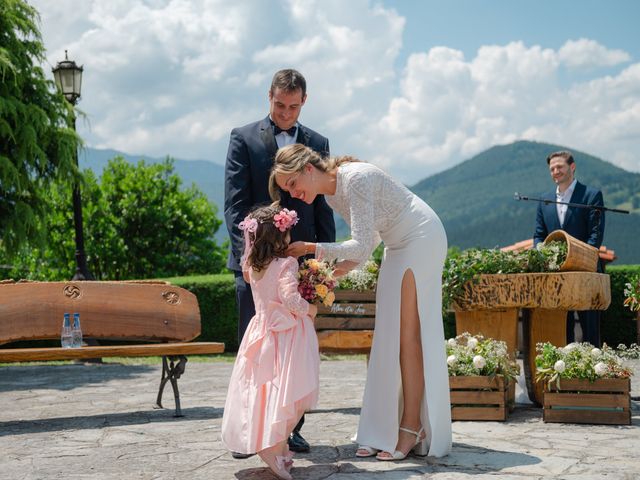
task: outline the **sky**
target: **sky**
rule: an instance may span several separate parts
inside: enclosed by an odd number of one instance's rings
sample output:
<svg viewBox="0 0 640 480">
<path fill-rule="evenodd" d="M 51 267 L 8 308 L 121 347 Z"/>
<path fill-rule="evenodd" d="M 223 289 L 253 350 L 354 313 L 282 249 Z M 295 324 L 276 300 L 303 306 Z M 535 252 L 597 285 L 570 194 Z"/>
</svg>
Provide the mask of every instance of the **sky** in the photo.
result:
<svg viewBox="0 0 640 480">
<path fill-rule="evenodd" d="M 329 137 L 332 155 L 350 154 L 376 164 L 409 185 L 451 167 L 495 145 L 525 139 L 558 144 L 594 155 L 628 170 L 640 173 L 640 2 L 633 0 L 382 0 L 28 0 L 40 12 L 40 26 L 47 53 L 46 72 L 66 55 L 84 67 L 82 95 L 78 106 L 86 116 L 76 127 L 88 146 L 150 156 L 208 160 L 224 164 L 231 129 L 264 118 L 268 113 L 268 91 L 273 73 L 282 68 L 296 68 L 307 78 L 308 96 L 300 117 L 301 123 Z"/>
</svg>

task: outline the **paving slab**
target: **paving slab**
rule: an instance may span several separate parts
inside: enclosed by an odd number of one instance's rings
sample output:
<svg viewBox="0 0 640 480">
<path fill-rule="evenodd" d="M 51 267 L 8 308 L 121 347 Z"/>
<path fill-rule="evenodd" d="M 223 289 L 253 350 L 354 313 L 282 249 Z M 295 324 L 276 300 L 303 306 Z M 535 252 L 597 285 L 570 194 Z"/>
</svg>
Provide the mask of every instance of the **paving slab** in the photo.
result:
<svg viewBox="0 0 640 480">
<path fill-rule="evenodd" d="M 245 460 L 236 460 L 221 446 L 220 431 L 224 401 L 232 363 L 213 362 L 189 362 L 185 373 L 179 381 L 184 418 L 173 417 L 173 399 L 170 388 L 165 393 L 165 409 L 153 409 L 161 372 L 161 365 L 80 364 L 0 367 L 0 480 L 60 479 L 139 480 L 166 479 L 221 479 L 271 480 L 275 479 L 256 456 Z M 632 426 L 543 424 L 541 410 L 528 405 L 519 405 L 506 422 L 453 422 L 453 452 L 446 458 L 411 457 L 401 462 L 382 462 L 354 457 L 356 446 L 351 440 L 356 431 L 366 371 L 364 360 L 321 361 L 321 392 L 318 408 L 307 414 L 303 434 L 313 447 L 310 453 L 296 455 L 293 477 L 300 480 L 435 479 L 439 480 L 496 478 L 507 479 L 639 479 L 640 469 L 640 378 L 632 379 Z M 636 370 L 640 376 L 640 361 L 633 361 Z"/>
</svg>

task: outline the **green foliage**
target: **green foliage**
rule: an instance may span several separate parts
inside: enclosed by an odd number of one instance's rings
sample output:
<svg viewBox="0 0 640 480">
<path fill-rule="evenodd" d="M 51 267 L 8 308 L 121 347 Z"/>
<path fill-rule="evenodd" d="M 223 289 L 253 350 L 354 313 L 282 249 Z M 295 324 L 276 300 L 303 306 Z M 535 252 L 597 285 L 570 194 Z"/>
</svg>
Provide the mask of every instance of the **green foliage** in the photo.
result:
<svg viewBox="0 0 640 480">
<path fill-rule="evenodd" d="M 235 283 L 233 274 L 212 275 L 191 277 L 169 278 L 165 280 L 192 292 L 198 299 L 201 315 L 201 334 L 198 338 L 199 341 L 210 341 L 225 342 L 225 352 L 238 350 L 237 334 L 237 322 L 238 314 L 235 293 Z"/>
<path fill-rule="evenodd" d="M 74 113 L 71 106 L 55 89 L 54 83 L 47 79 L 40 65 L 45 60 L 43 44 L 37 23 L 38 17 L 35 9 L 22 0 L 0 0 L 0 119 L 0 241 L 3 250 L 15 253 L 27 240 L 42 245 L 46 234 L 39 219 L 45 210 L 44 188 L 54 180 L 69 180 L 77 174 L 74 159 L 80 140 L 71 127 Z"/>
<path fill-rule="evenodd" d="M 443 273 L 443 311 L 447 311 L 455 300 L 464 293 L 465 285 L 469 282 L 473 282 L 480 274 L 502 274 L 546 272 L 557 271 L 566 258 L 567 252 L 566 242 L 551 241 L 537 249 L 526 250 L 521 252 L 503 251 L 496 249 L 469 249 L 461 252 L 457 249 L 450 249 L 446 258 Z"/>
<path fill-rule="evenodd" d="M 195 186 L 184 190 L 180 177 L 174 174 L 172 161 L 168 159 L 162 164 L 147 165 L 142 160 L 136 167 L 119 158 L 110 160 L 99 181 L 90 170 L 84 172 L 83 199 L 84 233 L 89 270 L 97 280 L 122 280 L 221 272 L 224 268 L 225 248 L 218 246 L 213 238 L 221 223 L 216 217 L 216 209 Z M 71 190 L 68 184 L 57 184 L 46 191 L 47 212 L 42 219 L 42 227 L 48 231 L 48 246 L 44 249 L 24 247 L 18 256 L 6 260 L 15 267 L 9 274 L 14 277 L 42 280 L 63 280 L 71 277 L 75 269 L 75 247 L 73 221 L 70 198 Z"/>
<path fill-rule="evenodd" d="M 624 305 L 628 307 L 632 311 L 640 311 L 640 275 L 636 275 L 631 278 L 629 282 L 625 284 L 624 295 L 625 296 Z"/>
</svg>

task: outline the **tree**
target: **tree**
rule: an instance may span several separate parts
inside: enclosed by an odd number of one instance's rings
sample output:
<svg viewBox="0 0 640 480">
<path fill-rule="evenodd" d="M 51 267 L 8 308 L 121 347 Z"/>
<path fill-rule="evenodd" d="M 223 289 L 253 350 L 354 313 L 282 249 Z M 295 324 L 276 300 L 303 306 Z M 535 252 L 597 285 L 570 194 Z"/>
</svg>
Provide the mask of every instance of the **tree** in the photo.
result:
<svg viewBox="0 0 640 480">
<path fill-rule="evenodd" d="M 37 227 L 42 224 L 38 220 L 43 214 L 45 200 L 42 196 L 46 186 L 53 181 L 64 182 L 76 178 L 77 171 L 74 160 L 80 140 L 71 127 L 72 106 L 56 91 L 53 81 L 47 79 L 40 65 L 44 60 L 44 47 L 37 24 L 38 15 L 35 9 L 22 0 L 0 0 L 0 113 L 0 249 L 14 253 L 27 241 L 43 244 L 45 234 Z"/>
<path fill-rule="evenodd" d="M 181 178 L 174 172 L 171 158 L 160 164 L 147 164 L 142 160 L 136 165 L 129 164 L 120 156 L 110 161 L 99 181 L 91 170 L 84 171 L 83 198 L 85 219 L 85 235 L 89 269 L 98 280 L 120 280 L 154 278 L 197 274 L 218 273 L 224 269 L 226 246 L 218 246 L 213 237 L 222 223 L 216 216 L 216 209 L 196 187 L 183 188 Z M 39 280 L 63 280 L 69 278 L 75 268 L 72 211 L 67 207 L 71 188 L 67 183 L 55 185 L 44 195 L 48 205 L 42 228 L 48 232 L 48 247 L 43 249 L 26 247 L 18 254 L 4 263 L 13 263 L 13 270 L 3 276 Z"/>
</svg>

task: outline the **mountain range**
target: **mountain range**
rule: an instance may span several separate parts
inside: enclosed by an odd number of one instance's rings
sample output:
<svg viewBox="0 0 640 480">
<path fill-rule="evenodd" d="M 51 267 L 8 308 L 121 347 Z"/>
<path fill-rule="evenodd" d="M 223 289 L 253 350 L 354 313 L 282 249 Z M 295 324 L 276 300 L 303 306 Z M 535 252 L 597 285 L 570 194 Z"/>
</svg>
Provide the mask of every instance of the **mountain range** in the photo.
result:
<svg viewBox="0 0 640 480">
<path fill-rule="evenodd" d="M 629 210 L 630 214 L 606 213 L 604 244 L 618 255 L 617 264 L 636 264 L 640 262 L 640 174 L 629 172 L 594 156 L 562 146 L 528 141 L 518 141 L 510 144 L 495 146 L 443 172 L 427 177 L 409 188 L 422 198 L 438 213 L 444 224 L 450 245 L 462 248 L 477 247 L 503 247 L 533 236 L 537 203 L 533 201 L 515 201 L 514 193 L 535 198 L 555 188 L 549 175 L 546 158 L 549 153 L 559 150 L 571 150 L 576 162 L 576 177 L 580 182 L 601 189 L 606 207 Z M 222 218 L 224 190 L 224 166 L 205 160 L 186 160 L 174 159 L 175 170 L 186 185 L 196 184 L 218 208 L 218 217 Z M 80 156 L 80 168 L 90 168 L 99 174 L 110 159 L 118 155 L 133 163 L 143 160 L 148 163 L 159 162 L 164 159 L 140 155 L 132 155 L 116 151 L 86 148 Z M 345 238 L 350 234 L 346 225 L 338 216 L 337 225 L 338 238 Z M 227 238 L 226 229 L 223 225 L 215 236 L 220 242 Z"/>
</svg>

